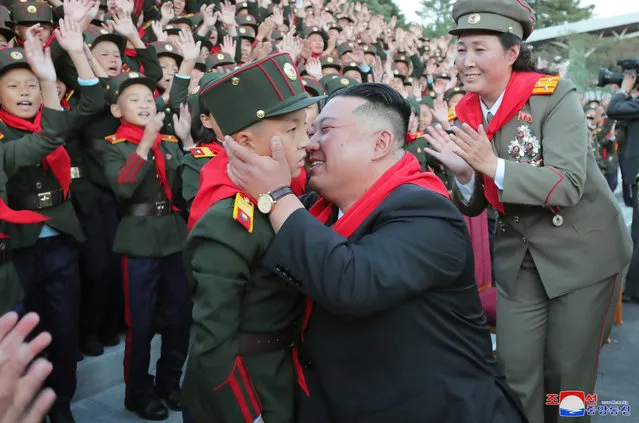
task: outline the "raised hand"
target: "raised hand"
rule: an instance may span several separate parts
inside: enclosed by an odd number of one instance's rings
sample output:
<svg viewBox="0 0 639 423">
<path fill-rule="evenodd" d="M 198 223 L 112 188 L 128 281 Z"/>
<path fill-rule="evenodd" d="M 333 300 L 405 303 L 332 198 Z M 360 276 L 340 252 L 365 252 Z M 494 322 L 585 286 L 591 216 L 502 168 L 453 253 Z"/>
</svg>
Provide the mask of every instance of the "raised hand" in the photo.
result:
<svg viewBox="0 0 639 423">
<path fill-rule="evenodd" d="M 221 20 L 224 25 L 229 26 L 235 26 L 236 24 L 235 20 L 236 8 L 234 5 L 227 1 L 220 5 L 221 11 Z"/>
<path fill-rule="evenodd" d="M 234 38 L 229 35 L 225 35 L 223 39 L 223 42 L 220 48 L 222 52 L 230 54 L 233 57 L 235 57 L 237 45 L 237 43 L 234 39 Z"/>
<path fill-rule="evenodd" d="M 219 14 L 215 13 L 215 4 L 208 4 L 210 5 L 203 4 L 200 9 L 200 12 L 203 18 L 203 26 L 208 28 L 212 28 L 216 25 Z"/>
<path fill-rule="evenodd" d="M 72 19 L 78 22 L 83 21 L 85 17 L 93 6 L 94 2 L 91 0 L 64 0 L 63 3 L 64 16 L 68 19 Z"/>
<path fill-rule="evenodd" d="M 445 132 L 443 128 L 439 127 L 435 128 L 429 127 L 425 135 L 425 139 L 429 142 L 431 148 L 425 148 L 425 151 L 439 161 L 454 173 L 462 183 L 468 183 L 472 177 L 473 171 L 472 167 L 456 153 L 460 150 L 457 146 L 451 139 L 450 135 Z"/>
<path fill-rule="evenodd" d="M 160 23 L 161 21 L 162 26 L 167 25 L 175 16 L 174 10 L 172 2 L 167 2 L 163 3 L 160 9 L 161 14 L 161 18 Z"/>
<path fill-rule="evenodd" d="M 182 140 L 183 146 L 188 148 L 194 144 L 190 131 L 191 123 L 191 114 L 187 105 L 182 103 L 179 108 L 179 117 L 177 114 L 173 114 L 172 119 L 173 117 L 174 128 L 176 135 Z"/>
<path fill-rule="evenodd" d="M 68 53 L 82 53 L 84 50 L 84 42 L 82 32 L 77 21 L 70 18 L 60 19 L 59 24 L 59 28 L 55 30 L 56 38 L 61 47 Z"/>
<path fill-rule="evenodd" d="M 284 25 L 284 20 L 283 9 L 276 5 L 273 8 L 272 13 L 273 21 L 277 28 L 279 28 Z"/>
<path fill-rule="evenodd" d="M 25 43 L 24 42 L 25 59 L 33 72 L 40 81 L 45 81 L 54 82 L 58 79 L 56 73 L 51 56 L 50 47 L 43 51 L 43 45 L 39 37 L 36 36 L 36 31 L 30 28 L 27 32 Z"/>
<path fill-rule="evenodd" d="M 199 58 L 201 47 L 201 42 L 199 41 L 196 43 L 191 32 L 184 31 L 180 31 L 179 36 L 179 40 L 176 42 L 181 51 L 183 56 L 183 60 L 191 60 L 195 61 Z"/>
<path fill-rule="evenodd" d="M 155 141 L 155 138 L 160 131 L 164 124 L 165 114 L 162 112 L 158 113 L 146 123 L 142 142 L 144 138 L 151 139 L 150 145 L 152 146 Z"/>
<path fill-rule="evenodd" d="M 320 59 L 316 58 L 309 58 L 306 63 L 306 69 L 309 75 L 313 77 L 318 80 L 322 78 L 322 70 L 321 63 Z"/>
<path fill-rule="evenodd" d="M 116 9 L 113 14 L 113 18 L 114 30 L 119 33 L 123 36 L 128 39 L 135 37 L 139 37 L 138 31 L 132 20 L 130 12 L 120 9 Z"/>
<path fill-rule="evenodd" d="M 116 8 L 132 14 L 134 10 L 134 4 L 133 0 L 115 0 L 116 4 Z"/>
<path fill-rule="evenodd" d="M 167 41 L 168 39 L 168 35 L 163 29 L 162 25 L 160 21 L 152 21 L 151 23 L 151 27 L 153 32 L 155 36 L 158 41 Z"/>
</svg>

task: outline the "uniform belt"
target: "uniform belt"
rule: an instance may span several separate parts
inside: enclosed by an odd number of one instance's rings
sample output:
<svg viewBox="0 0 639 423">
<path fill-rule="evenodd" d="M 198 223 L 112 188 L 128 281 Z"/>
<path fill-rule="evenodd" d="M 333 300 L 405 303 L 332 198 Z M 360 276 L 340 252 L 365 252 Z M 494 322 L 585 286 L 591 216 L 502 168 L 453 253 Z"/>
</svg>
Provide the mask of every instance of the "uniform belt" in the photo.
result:
<svg viewBox="0 0 639 423">
<path fill-rule="evenodd" d="M 8 244 L 8 240 L 6 239 L 0 239 L 0 264 L 9 263 L 7 262 L 11 261 L 12 256 L 11 251 Z"/>
<path fill-rule="evenodd" d="M 84 177 L 84 172 L 82 168 L 78 166 L 74 166 L 70 168 L 71 172 L 71 179 L 79 179 Z"/>
<path fill-rule="evenodd" d="M 121 212 L 123 216 L 152 217 L 159 217 L 171 214 L 172 210 L 171 202 L 165 201 L 160 201 L 162 202 L 148 203 L 144 203 L 126 204 L 121 207 Z"/>
<path fill-rule="evenodd" d="M 64 202 L 64 194 L 62 189 L 57 189 L 55 190 L 28 195 L 24 197 L 17 197 L 10 199 L 10 206 L 16 209 L 25 210 L 37 210 L 56 206 Z"/>
<path fill-rule="evenodd" d="M 260 354 L 277 350 L 291 348 L 297 344 L 300 338 L 299 329 L 294 323 L 287 328 L 281 331 L 276 332 L 258 333 L 241 333 L 238 335 L 239 351 L 240 355 L 249 355 Z"/>
</svg>

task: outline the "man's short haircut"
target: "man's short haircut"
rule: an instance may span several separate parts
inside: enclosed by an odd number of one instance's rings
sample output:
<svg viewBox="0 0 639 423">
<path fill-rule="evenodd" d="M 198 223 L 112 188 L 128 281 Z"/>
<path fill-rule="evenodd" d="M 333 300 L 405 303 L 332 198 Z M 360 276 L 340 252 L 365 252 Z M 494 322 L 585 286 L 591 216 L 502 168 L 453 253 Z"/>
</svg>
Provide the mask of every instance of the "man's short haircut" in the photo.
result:
<svg viewBox="0 0 639 423">
<path fill-rule="evenodd" d="M 327 103 L 337 97 L 352 97 L 361 98 L 367 102 L 355 109 L 355 113 L 376 120 L 384 119 L 391 124 L 391 130 L 398 146 L 403 146 L 407 134 L 409 121 L 411 113 L 411 107 L 401 94 L 386 84 L 376 83 L 363 83 L 344 88 L 335 92 L 328 98 Z"/>
</svg>

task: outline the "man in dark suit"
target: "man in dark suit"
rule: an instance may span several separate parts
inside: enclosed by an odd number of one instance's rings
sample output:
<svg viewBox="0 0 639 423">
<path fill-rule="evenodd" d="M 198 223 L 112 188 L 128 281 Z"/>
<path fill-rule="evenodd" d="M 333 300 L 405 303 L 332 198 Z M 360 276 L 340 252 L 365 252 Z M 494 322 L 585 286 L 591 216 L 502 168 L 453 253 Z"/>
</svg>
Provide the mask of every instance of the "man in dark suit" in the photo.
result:
<svg viewBox="0 0 639 423">
<path fill-rule="evenodd" d="M 272 140 L 272 157 L 258 157 L 227 137 L 225 144 L 230 157 L 229 177 L 245 192 L 257 199 L 259 211 L 268 215 L 276 233 L 263 263 L 308 296 L 300 358 L 304 373 L 297 376 L 302 388 L 299 423 L 423 423 L 526 422 L 519 402 L 507 386 L 503 375 L 496 367 L 475 281 L 471 243 L 462 217 L 450 201 L 445 186 L 431 173 L 421 173 L 418 161 L 402 149 L 411 108 L 397 92 L 381 84 L 359 84 L 334 93 L 313 126 L 308 152 L 309 184 L 318 194 L 304 198 L 304 204 L 291 194 L 274 201 L 270 193 L 290 184 L 290 175 L 279 139 Z"/>
<path fill-rule="evenodd" d="M 631 232 L 634 246 L 633 254 L 627 276 L 624 291 L 624 300 L 628 301 L 639 302 L 639 249 L 637 245 L 639 238 L 639 202 L 637 198 L 637 186 L 636 182 L 639 172 L 639 99 L 631 97 L 630 94 L 637 84 L 637 76 L 635 72 L 626 72 L 620 90 L 614 95 L 608 107 L 607 114 L 609 118 L 626 121 L 627 125 L 627 149 L 625 155 L 625 161 L 623 169 L 623 179 L 627 181 L 635 181 L 632 187 L 632 197 L 633 215 Z"/>
</svg>

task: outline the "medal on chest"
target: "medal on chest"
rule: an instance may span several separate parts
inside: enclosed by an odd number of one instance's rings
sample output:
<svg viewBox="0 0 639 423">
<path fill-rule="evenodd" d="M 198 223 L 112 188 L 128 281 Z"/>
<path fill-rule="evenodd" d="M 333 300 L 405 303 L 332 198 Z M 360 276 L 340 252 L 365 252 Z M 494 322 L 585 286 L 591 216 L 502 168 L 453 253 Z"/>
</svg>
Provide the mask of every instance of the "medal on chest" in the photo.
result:
<svg viewBox="0 0 639 423">
<path fill-rule="evenodd" d="M 540 142 L 537 137 L 532 134 L 529 124 L 532 122 L 532 114 L 521 111 L 518 116 L 518 126 L 515 133 L 515 139 L 509 142 L 508 153 L 510 157 L 520 163 L 530 164 L 539 167 L 543 166 L 543 161 L 542 148 Z"/>
</svg>

